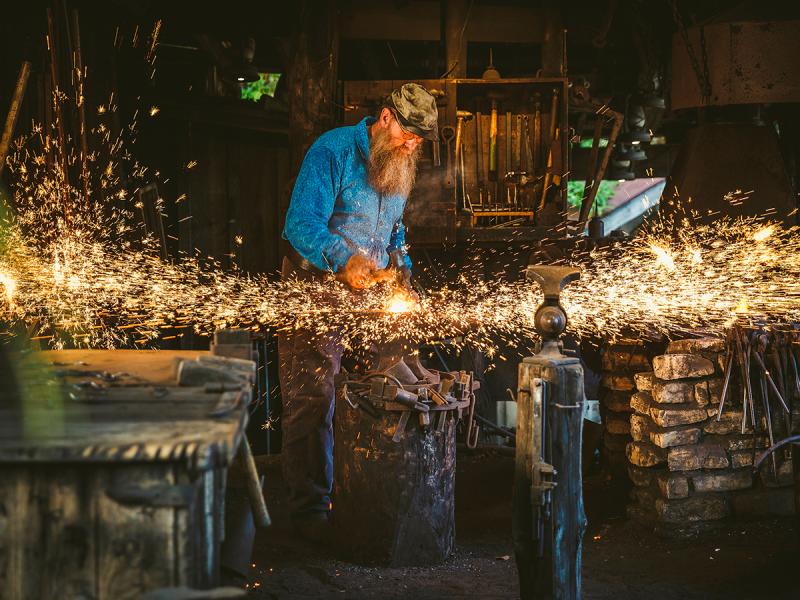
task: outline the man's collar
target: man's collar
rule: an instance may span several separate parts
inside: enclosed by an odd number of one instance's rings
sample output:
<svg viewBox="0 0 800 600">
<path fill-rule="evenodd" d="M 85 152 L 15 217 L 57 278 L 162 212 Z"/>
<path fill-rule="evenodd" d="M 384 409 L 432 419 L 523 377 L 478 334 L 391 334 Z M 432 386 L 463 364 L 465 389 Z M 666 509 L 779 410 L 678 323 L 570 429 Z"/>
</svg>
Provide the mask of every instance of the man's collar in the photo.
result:
<svg viewBox="0 0 800 600">
<path fill-rule="evenodd" d="M 364 160 L 368 162 L 370 149 L 369 134 L 369 127 L 376 122 L 376 118 L 369 116 L 361 120 L 356 127 L 356 144 Z"/>
</svg>

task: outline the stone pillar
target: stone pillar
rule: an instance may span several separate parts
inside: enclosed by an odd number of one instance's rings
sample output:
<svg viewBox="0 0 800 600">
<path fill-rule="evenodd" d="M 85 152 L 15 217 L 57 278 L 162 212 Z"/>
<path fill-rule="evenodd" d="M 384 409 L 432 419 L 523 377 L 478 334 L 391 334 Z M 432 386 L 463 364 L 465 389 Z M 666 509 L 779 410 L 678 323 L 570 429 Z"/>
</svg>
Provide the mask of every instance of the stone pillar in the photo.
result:
<svg viewBox="0 0 800 600">
<path fill-rule="evenodd" d="M 637 373 L 634 378 L 636 390 L 631 399 L 630 433 L 633 440 L 627 445 L 628 471 L 634 486 L 628 512 L 630 517 L 653 523 L 660 532 L 681 535 L 696 532 L 731 514 L 785 513 L 780 504 L 791 504 L 791 499 L 773 498 L 765 503 L 758 498 L 764 491 L 742 492 L 753 488 L 753 451 L 767 446 L 766 435 L 753 435 L 751 428 L 741 433 L 742 410 L 741 389 L 733 379 L 721 418 L 717 422 L 725 357 L 725 340 L 717 338 L 701 338 L 671 342 L 665 354 L 654 358 L 652 372 Z M 791 474 L 791 465 L 783 464 L 784 478 Z"/>
<path fill-rule="evenodd" d="M 634 340 L 624 340 L 620 343 L 608 345 L 604 350 L 601 359 L 601 388 L 599 394 L 604 429 L 603 436 L 603 451 L 604 463 L 616 480 L 626 480 L 627 461 L 625 453 L 627 444 L 631 441 L 631 397 L 635 391 L 634 375 L 638 372 L 649 371 L 651 368 L 644 345 Z"/>
</svg>

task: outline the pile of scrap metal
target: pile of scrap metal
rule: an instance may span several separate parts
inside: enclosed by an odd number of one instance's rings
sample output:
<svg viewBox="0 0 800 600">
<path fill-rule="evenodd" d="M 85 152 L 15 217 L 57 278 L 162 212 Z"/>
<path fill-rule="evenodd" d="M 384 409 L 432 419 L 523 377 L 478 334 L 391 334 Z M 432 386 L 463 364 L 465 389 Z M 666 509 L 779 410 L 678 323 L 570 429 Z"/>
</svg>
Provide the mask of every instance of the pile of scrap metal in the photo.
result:
<svg viewBox="0 0 800 600">
<path fill-rule="evenodd" d="M 466 427 L 466 442 L 472 448 L 477 444 L 479 428 L 475 423 L 475 392 L 480 385 L 471 372 L 461 371 L 449 372 L 430 370 L 423 367 L 416 356 L 399 359 L 386 367 L 358 376 L 343 371 L 339 378 L 338 391 L 351 407 L 359 409 L 374 419 L 378 419 L 382 412 L 400 412 L 392 439 L 397 443 L 401 440 L 412 414 L 416 415 L 423 429 L 443 430 L 449 411 L 456 411 L 459 421 L 463 416 L 463 410 L 469 411 Z"/>
</svg>

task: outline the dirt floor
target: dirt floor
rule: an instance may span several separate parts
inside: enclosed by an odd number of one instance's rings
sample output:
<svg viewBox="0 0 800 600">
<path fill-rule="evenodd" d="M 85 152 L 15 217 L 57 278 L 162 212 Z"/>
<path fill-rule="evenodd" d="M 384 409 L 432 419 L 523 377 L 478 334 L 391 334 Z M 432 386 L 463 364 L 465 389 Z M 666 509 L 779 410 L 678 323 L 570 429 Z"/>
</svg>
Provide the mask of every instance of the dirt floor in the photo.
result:
<svg viewBox="0 0 800 600">
<path fill-rule="evenodd" d="M 456 496 L 457 544 L 455 554 L 442 565 L 420 568 L 377 568 L 360 566 L 337 560 L 333 552 L 299 540 L 288 523 L 279 466 L 272 456 L 258 462 L 268 480 L 268 500 L 274 526 L 257 534 L 249 597 L 253 598 L 286 599 L 320 598 L 437 600 L 462 598 L 505 599 L 518 598 L 517 577 L 512 553 L 510 509 L 513 457 L 491 451 L 459 451 Z M 583 551 L 583 599 L 639 599 L 658 600 L 800 598 L 800 584 L 797 579 L 798 549 L 794 520 L 787 518 L 728 523 L 721 529 L 687 540 L 665 540 L 624 517 L 624 501 L 617 490 L 600 475 L 585 480 L 585 499 L 589 524 Z"/>
</svg>

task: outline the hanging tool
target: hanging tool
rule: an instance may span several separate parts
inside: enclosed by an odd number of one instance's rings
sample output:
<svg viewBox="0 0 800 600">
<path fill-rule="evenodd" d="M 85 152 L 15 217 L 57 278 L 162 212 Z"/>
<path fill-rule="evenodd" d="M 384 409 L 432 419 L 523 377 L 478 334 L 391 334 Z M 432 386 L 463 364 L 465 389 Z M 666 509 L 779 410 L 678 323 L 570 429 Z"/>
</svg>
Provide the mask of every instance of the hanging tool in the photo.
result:
<svg viewBox="0 0 800 600">
<path fill-rule="evenodd" d="M 506 181 L 508 177 L 508 173 L 512 170 L 512 112 L 506 112 L 505 117 L 505 170 L 506 174 L 504 177 L 504 181 Z M 511 202 L 510 189 L 507 185 L 505 194 L 506 200 L 506 208 L 508 208 Z"/>
<path fill-rule="evenodd" d="M 533 173 L 538 173 L 540 169 L 541 156 L 542 152 L 541 143 L 542 145 L 541 119 L 542 115 L 541 110 L 541 103 L 539 94 L 536 94 L 534 103 L 533 146 L 532 156 L 533 168 Z"/>
<path fill-rule="evenodd" d="M 458 205 L 458 188 L 461 187 L 461 196 L 462 208 L 466 208 L 467 199 L 466 198 L 466 192 L 463 148 L 464 124 L 473 118 L 473 113 L 463 110 L 457 110 L 457 124 L 455 138 L 455 147 L 456 159 L 454 167 L 453 180 L 455 183 L 454 197 Z M 459 185 L 458 170 L 462 171 Z"/>
<path fill-rule="evenodd" d="M 489 149 L 488 179 L 492 182 L 497 182 L 497 130 L 498 126 L 497 101 L 492 99 L 490 123 Z"/>
<path fill-rule="evenodd" d="M 431 145 L 432 143 L 432 159 L 434 167 L 441 167 L 440 146 L 440 140 L 432 140 Z"/>
<path fill-rule="evenodd" d="M 451 144 L 455 136 L 455 129 L 451 126 L 447 125 L 443 127 L 442 126 L 441 135 L 442 140 L 446 147 L 446 162 L 447 160 L 445 175 L 445 187 L 449 188 L 454 186 L 453 173 L 454 167 Z"/>
<path fill-rule="evenodd" d="M 529 175 L 533 173 L 533 152 L 531 140 L 529 115 L 525 114 L 523 118 L 524 149 L 525 149 L 524 171 Z"/>
<path fill-rule="evenodd" d="M 482 131 L 482 116 L 481 112 L 476 112 L 476 145 L 475 143 L 476 152 L 477 184 L 479 192 L 479 202 L 482 207 L 483 204 L 484 181 L 483 170 L 483 147 L 482 142 L 483 138 Z"/>
<path fill-rule="evenodd" d="M 554 148 L 558 140 L 559 130 L 557 126 L 558 106 L 559 93 L 557 88 L 554 88 L 551 96 L 550 119 L 548 133 L 548 140 L 546 168 L 541 198 L 539 204 L 539 211 L 544 208 L 546 201 L 548 189 L 552 180 L 553 154 Z"/>
</svg>

